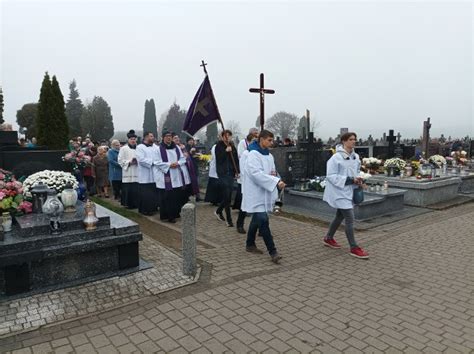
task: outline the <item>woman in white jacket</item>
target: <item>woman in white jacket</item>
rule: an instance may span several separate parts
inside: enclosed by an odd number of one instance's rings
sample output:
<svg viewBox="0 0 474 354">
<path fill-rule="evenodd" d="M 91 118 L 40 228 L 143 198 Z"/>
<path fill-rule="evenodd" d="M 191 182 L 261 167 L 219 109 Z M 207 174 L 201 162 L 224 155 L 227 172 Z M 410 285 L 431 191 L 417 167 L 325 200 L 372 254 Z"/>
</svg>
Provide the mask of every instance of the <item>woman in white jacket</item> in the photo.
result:
<svg viewBox="0 0 474 354">
<path fill-rule="evenodd" d="M 134 130 L 130 130 L 127 134 L 128 139 L 127 144 L 120 148 L 118 156 L 118 162 L 122 168 L 122 185 L 121 204 L 129 209 L 133 209 L 138 207 L 138 168 L 136 156 L 137 136 Z"/>
<path fill-rule="evenodd" d="M 369 258 L 368 253 L 358 246 L 355 240 L 353 226 L 354 221 L 353 200 L 353 193 L 354 189 L 363 184 L 363 179 L 358 177 L 360 170 L 360 162 L 359 155 L 353 151 L 358 137 L 355 133 L 351 132 L 341 135 L 341 145 L 336 146 L 336 153 L 327 161 L 326 185 L 323 198 L 331 207 L 337 209 L 336 214 L 323 241 L 324 245 L 328 247 L 337 249 L 341 247 L 334 238 L 335 232 L 345 218 L 345 232 L 351 249 L 350 254 L 358 258 Z"/>
</svg>

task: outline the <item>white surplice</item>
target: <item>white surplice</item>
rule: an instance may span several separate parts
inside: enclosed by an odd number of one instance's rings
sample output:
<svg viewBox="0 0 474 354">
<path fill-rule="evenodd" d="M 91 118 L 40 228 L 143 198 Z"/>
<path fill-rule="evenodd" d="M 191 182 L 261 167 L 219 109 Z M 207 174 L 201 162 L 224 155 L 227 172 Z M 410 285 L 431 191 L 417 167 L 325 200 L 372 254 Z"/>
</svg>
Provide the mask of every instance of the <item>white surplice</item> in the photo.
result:
<svg viewBox="0 0 474 354">
<path fill-rule="evenodd" d="M 241 160 L 245 166 L 241 166 L 242 192 L 243 197 L 241 209 L 249 213 L 262 212 L 271 212 L 278 194 L 277 187 L 280 178 L 272 175 L 276 170 L 272 154 L 264 155 L 255 150 L 251 150 L 248 154 L 244 154 Z"/>
<path fill-rule="evenodd" d="M 118 158 L 118 162 L 122 168 L 122 183 L 133 183 L 138 182 L 138 164 L 131 164 L 131 162 L 136 156 L 136 149 L 129 148 L 128 144 L 121 147 L 119 151 Z"/>
<path fill-rule="evenodd" d="M 157 146 L 153 143 L 151 146 L 147 146 L 144 144 L 139 144 L 136 149 L 136 156 L 138 163 L 138 183 L 143 184 L 155 183 L 153 168 L 156 154 L 156 150 L 158 150 Z"/>
</svg>

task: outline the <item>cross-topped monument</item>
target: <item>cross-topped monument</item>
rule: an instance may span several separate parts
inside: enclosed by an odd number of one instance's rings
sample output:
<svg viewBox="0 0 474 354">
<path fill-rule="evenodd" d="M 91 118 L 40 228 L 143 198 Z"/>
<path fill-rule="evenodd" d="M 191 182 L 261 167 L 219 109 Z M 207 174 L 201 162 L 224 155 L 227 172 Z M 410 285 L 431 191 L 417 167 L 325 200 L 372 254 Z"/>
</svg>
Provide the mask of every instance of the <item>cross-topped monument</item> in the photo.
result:
<svg viewBox="0 0 474 354">
<path fill-rule="evenodd" d="M 260 127 L 262 131 L 264 128 L 264 95 L 267 94 L 274 94 L 275 92 L 274 90 L 270 89 L 265 89 L 264 86 L 264 75 L 262 72 L 260 75 L 260 88 L 251 88 L 250 87 L 249 92 L 255 93 L 259 93 L 260 95 Z"/>
<path fill-rule="evenodd" d="M 389 130 L 389 134 L 386 138 L 388 142 L 388 150 L 389 158 L 395 157 L 394 156 L 394 143 L 396 139 L 396 138 L 394 135 L 394 130 Z"/>
</svg>

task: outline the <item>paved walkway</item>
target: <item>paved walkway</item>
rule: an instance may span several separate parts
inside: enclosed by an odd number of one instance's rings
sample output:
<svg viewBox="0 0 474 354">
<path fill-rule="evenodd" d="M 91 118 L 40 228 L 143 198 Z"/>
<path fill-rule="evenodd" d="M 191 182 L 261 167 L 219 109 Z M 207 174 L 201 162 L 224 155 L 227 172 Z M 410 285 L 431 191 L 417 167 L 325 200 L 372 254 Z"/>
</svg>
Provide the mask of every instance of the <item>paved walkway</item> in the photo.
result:
<svg viewBox="0 0 474 354">
<path fill-rule="evenodd" d="M 474 347 L 474 202 L 443 211 L 435 211 L 357 233 L 356 237 L 372 256 L 369 261 L 349 257 L 347 248 L 335 250 L 322 247 L 321 239 L 326 229 L 318 224 L 305 223 L 274 216 L 271 223 L 277 246 L 283 257 L 281 265 L 272 264 L 268 255 L 247 254 L 244 249 L 245 236 L 219 222 L 212 213 L 214 209 L 207 205 L 199 205 L 198 216 L 200 245 L 198 249 L 202 272 L 198 283 L 157 295 L 148 295 L 141 300 L 118 308 L 62 323 L 44 326 L 37 330 L 0 339 L 0 351 L 26 352 L 147 352 L 205 353 L 224 352 L 324 352 L 365 352 L 369 353 L 390 352 L 452 352 L 473 353 Z M 346 246 L 344 232 L 338 232 L 337 239 Z"/>
</svg>

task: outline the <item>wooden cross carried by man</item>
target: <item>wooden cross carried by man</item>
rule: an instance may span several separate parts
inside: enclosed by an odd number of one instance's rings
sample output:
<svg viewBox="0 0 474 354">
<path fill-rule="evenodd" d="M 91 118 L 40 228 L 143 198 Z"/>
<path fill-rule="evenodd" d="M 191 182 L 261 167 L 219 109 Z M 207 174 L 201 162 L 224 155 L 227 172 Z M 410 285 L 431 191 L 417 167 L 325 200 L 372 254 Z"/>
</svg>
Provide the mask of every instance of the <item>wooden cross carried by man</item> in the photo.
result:
<svg viewBox="0 0 474 354">
<path fill-rule="evenodd" d="M 270 89 L 265 89 L 264 86 L 264 75 L 262 72 L 260 75 L 260 88 L 251 88 L 248 90 L 252 93 L 259 93 L 260 95 L 260 129 L 263 130 L 264 128 L 264 95 L 267 94 L 274 94 L 276 90 Z"/>
</svg>

